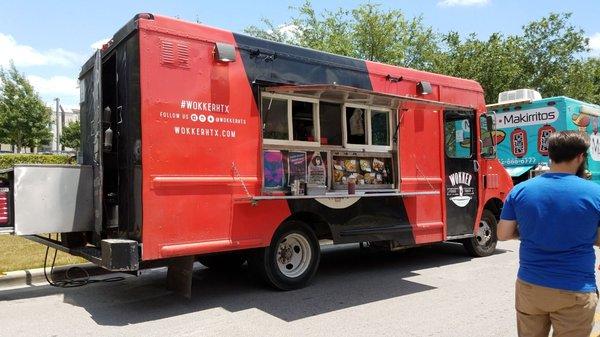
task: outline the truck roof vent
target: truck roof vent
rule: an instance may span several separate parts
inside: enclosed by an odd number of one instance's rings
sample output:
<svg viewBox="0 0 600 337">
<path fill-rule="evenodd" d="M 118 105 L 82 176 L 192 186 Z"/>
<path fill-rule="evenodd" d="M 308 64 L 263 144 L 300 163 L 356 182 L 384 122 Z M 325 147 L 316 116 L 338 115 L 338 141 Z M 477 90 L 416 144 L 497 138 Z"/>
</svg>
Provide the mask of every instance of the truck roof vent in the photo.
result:
<svg viewBox="0 0 600 337">
<path fill-rule="evenodd" d="M 542 99 L 541 95 L 538 91 L 531 89 L 517 89 L 515 90 L 505 91 L 500 93 L 498 97 L 498 103 L 502 103 L 506 102 L 515 101 L 529 100 L 533 101 L 537 100 Z"/>
</svg>

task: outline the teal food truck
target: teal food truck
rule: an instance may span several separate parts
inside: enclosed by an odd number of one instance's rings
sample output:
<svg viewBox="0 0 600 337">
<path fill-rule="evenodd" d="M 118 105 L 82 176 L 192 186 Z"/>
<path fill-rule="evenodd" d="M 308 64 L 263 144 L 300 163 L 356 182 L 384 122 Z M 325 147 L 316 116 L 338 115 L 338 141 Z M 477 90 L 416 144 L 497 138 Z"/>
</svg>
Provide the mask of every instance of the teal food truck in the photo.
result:
<svg viewBox="0 0 600 337">
<path fill-rule="evenodd" d="M 488 111 L 495 115 L 496 127 L 490 140 L 497 144 L 498 158 L 516 183 L 523 181 L 547 169 L 549 162 L 547 140 L 554 131 L 573 130 L 588 133 L 591 144 L 588 157 L 587 168 L 593 181 L 600 183 L 600 139 L 599 128 L 600 106 L 563 96 L 544 98 L 536 91 L 527 88 L 500 93 L 498 103 L 487 105 Z"/>
</svg>

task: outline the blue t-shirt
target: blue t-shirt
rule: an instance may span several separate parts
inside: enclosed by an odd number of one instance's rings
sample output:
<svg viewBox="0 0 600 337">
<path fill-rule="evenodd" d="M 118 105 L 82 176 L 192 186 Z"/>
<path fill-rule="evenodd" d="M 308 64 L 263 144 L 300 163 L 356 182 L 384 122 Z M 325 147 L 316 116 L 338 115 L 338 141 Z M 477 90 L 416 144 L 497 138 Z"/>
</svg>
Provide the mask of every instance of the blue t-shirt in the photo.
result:
<svg viewBox="0 0 600 337">
<path fill-rule="evenodd" d="M 594 245 L 600 220 L 600 186 L 571 174 L 563 173 L 547 173 L 516 185 L 511 191 L 506 199 L 501 215 L 502 220 L 516 220 L 520 234 L 520 267 L 517 275 L 521 280 L 540 286 L 573 291 L 592 292 L 596 290 L 595 273 L 595 258 Z"/>
</svg>

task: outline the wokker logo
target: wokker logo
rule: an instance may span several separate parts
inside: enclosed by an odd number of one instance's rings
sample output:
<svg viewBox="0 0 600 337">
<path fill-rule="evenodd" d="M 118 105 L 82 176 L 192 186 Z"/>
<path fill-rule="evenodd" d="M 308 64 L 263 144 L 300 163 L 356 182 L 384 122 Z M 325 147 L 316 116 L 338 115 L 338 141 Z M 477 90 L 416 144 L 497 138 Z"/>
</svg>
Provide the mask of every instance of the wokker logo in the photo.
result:
<svg viewBox="0 0 600 337">
<path fill-rule="evenodd" d="M 471 186 L 473 175 L 467 172 L 457 172 L 448 176 L 450 184 L 446 189 L 446 194 L 449 200 L 453 202 L 456 206 L 461 207 L 466 207 L 473 198 L 475 194 L 475 188 Z"/>
<path fill-rule="evenodd" d="M 520 110 L 503 113 L 498 113 L 496 116 L 496 124 L 497 128 L 504 128 L 519 127 L 533 125 L 539 125 L 550 124 L 558 120 L 559 112 L 555 107 L 544 107 L 540 108 L 527 110 Z"/>
</svg>

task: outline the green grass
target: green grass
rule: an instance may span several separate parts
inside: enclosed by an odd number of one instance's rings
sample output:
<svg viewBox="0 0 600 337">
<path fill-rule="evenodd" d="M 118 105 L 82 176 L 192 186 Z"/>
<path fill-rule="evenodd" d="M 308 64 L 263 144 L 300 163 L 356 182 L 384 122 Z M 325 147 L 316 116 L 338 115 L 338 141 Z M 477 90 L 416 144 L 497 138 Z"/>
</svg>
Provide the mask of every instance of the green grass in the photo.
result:
<svg viewBox="0 0 600 337">
<path fill-rule="evenodd" d="M 46 246 L 20 237 L 9 235 L 0 235 L 0 274 L 10 271 L 43 267 L 44 263 L 44 258 L 46 250 Z M 57 255 L 55 265 L 62 265 L 87 262 L 84 259 L 59 251 Z M 50 266 L 52 258 L 54 254 L 54 250 L 50 248 L 48 266 Z"/>
</svg>

